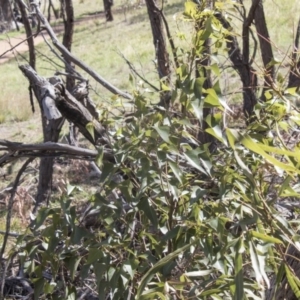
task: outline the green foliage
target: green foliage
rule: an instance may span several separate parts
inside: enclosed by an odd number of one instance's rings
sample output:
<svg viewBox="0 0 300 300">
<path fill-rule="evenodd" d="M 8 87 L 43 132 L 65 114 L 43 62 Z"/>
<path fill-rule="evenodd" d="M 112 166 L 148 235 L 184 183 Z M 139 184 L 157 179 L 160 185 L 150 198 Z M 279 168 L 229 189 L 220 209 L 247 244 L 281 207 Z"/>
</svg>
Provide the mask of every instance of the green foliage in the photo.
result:
<svg viewBox="0 0 300 300">
<path fill-rule="evenodd" d="M 147 106 L 149 101 L 141 92 L 134 92 L 134 111 L 130 123 L 126 123 L 118 117 L 110 120 L 110 137 L 115 158 L 114 164 L 103 159 L 103 149 L 99 148 L 98 162 L 102 172 L 98 192 L 90 198 L 91 207 L 84 213 L 72 203 L 71 192 L 57 203 L 57 207 L 41 209 L 31 225 L 33 235 L 20 238 L 18 244 L 22 251 L 26 271 L 34 280 L 36 300 L 42 292 L 50 299 L 75 299 L 76 289 L 87 285 L 97 293 L 99 299 L 132 299 L 262 299 L 270 283 L 269 277 L 275 273 L 278 285 L 284 273 L 295 294 L 299 295 L 300 286 L 299 281 L 285 261 L 284 250 L 289 245 L 298 246 L 297 223 L 287 221 L 273 206 L 280 197 L 292 196 L 299 199 L 299 144 L 287 144 L 284 137 L 297 129 L 300 123 L 300 113 L 286 94 L 294 94 L 295 90 L 284 93 L 269 93 L 268 101 L 255 107 L 255 121 L 242 129 L 226 127 L 221 113 L 228 109 L 222 95 L 219 82 L 221 71 L 216 63 L 208 67 L 215 73 L 214 88 L 203 89 L 204 77 L 194 78 L 191 61 L 203 54 L 203 41 L 209 37 L 214 41 L 215 51 L 221 50 L 225 38 L 223 29 L 211 10 L 200 10 L 191 2 L 187 2 L 185 16 L 190 21 L 203 21 L 202 31 L 194 35 L 192 54 L 187 52 L 188 62 L 184 61 L 177 70 L 177 76 L 172 93 L 173 104 L 179 103 L 183 113 L 176 113 Z M 214 137 L 218 146 L 214 152 L 210 152 L 208 144 L 198 144 L 195 132 L 204 121 L 209 125 L 206 132 Z M 214 108 L 216 113 L 203 118 L 203 108 Z M 95 220 L 92 227 L 86 225 L 86 219 L 93 216 Z M 51 275 L 47 281 L 45 274 Z"/>
</svg>

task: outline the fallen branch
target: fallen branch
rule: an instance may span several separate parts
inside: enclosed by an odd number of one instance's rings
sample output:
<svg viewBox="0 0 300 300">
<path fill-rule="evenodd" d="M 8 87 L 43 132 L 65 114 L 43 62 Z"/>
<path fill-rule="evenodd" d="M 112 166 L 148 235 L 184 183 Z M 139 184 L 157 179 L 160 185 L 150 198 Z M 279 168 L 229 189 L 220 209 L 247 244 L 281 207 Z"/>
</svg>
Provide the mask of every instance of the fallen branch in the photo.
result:
<svg viewBox="0 0 300 300">
<path fill-rule="evenodd" d="M 9 152 L 0 157 L 0 167 L 2 167 L 6 164 L 12 161 L 22 157 L 54 157 L 63 156 L 68 157 L 73 159 L 90 160 L 92 161 L 95 160 L 98 154 L 97 150 L 91 150 L 79 147 L 59 143 L 49 142 L 38 144 L 28 144 L 16 143 L 5 140 L 0 140 L 1 151 L 6 151 Z M 111 161 L 114 159 L 111 149 L 104 149 L 104 159 Z"/>
</svg>

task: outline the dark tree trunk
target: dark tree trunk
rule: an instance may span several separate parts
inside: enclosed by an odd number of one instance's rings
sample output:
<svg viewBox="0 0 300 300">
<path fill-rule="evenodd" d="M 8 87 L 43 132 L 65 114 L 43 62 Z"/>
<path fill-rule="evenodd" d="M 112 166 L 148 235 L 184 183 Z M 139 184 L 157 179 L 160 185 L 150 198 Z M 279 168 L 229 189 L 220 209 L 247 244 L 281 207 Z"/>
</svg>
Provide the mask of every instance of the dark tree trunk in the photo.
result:
<svg viewBox="0 0 300 300">
<path fill-rule="evenodd" d="M 47 0 L 49 1 L 48 10 L 48 16 L 47 18 L 49 22 L 51 19 L 51 9 L 52 9 L 56 20 L 57 18 L 58 20 L 59 14 L 58 16 L 58 12 L 55 8 L 53 4 L 52 0 Z"/>
<path fill-rule="evenodd" d="M 300 20 L 299 18 L 298 23 L 297 30 L 295 39 L 293 52 L 292 57 L 292 64 L 290 72 L 289 77 L 288 87 L 297 87 L 299 90 L 300 82 L 300 60 L 298 57 L 300 34 Z"/>
<path fill-rule="evenodd" d="M 71 0 L 61 0 L 62 8 L 62 15 L 64 22 L 64 28 L 63 45 L 71 52 L 72 43 L 73 39 L 74 21 L 74 16 L 73 1 Z M 68 91 L 71 92 L 73 89 L 75 85 L 75 79 L 69 76 L 67 77 L 66 86 Z M 66 68 L 66 72 L 72 74 L 73 70 L 73 65 L 71 71 L 68 67 L 72 64 L 70 60 L 66 57 L 64 57 L 67 63 L 65 67 Z"/>
<path fill-rule="evenodd" d="M 209 38 L 205 40 L 204 46 L 203 59 L 197 57 L 196 62 L 196 79 L 202 75 L 205 79 L 206 78 L 203 84 L 203 88 L 206 89 L 212 88 L 212 84 L 211 73 L 207 68 L 210 64 L 211 43 L 211 39 Z M 213 114 L 213 109 L 209 108 L 203 108 L 203 119 L 198 135 L 198 139 L 201 144 L 211 143 L 210 150 L 213 150 L 214 139 L 212 135 L 208 134 L 205 130 L 209 127 L 205 120 L 207 116 Z M 213 5 L 212 1 L 208 0 L 206 5 L 209 9 L 213 9 L 212 5 Z M 203 29 L 204 24 L 199 23 L 196 27 L 196 31 Z"/>
<path fill-rule="evenodd" d="M 257 102 L 256 92 L 257 84 L 257 78 L 255 70 L 250 66 L 249 61 L 249 52 L 247 55 L 243 55 L 238 44 L 237 38 L 233 35 L 229 35 L 226 37 L 228 52 L 228 56 L 229 56 L 234 68 L 238 73 L 241 79 L 243 86 L 243 110 L 245 115 L 248 120 L 252 116 L 254 107 Z M 217 12 L 216 16 L 220 21 L 224 28 L 231 31 L 231 27 L 230 23 L 226 20 L 222 14 L 218 13 Z M 247 44 L 249 40 L 249 34 L 243 36 L 243 45 L 244 53 Z"/>
<path fill-rule="evenodd" d="M 165 81 L 166 85 L 169 85 L 171 72 L 170 67 L 169 55 L 167 49 L 165 36 L 164 29 L 164 25 L 161 13 L 157 6 L 156 0 L 146 0 L 146 3 L 152 31 L 154 47 L 156 52 L 157 66 L 160 79 Z M 168 108 L 170 101 L 171 97 L 170 92 L 161 92 L 160 104 Z"/>
<path fill-rule="evenodd" d="M 71 53 L 72 42 L 73 38 L 74 22 L 74 17 L 73 0 L 61 0 L 61 12 L 64 22 L 64 29 L 63 44 Z M 77 136 L 77 131 L 75 126 L 70 122 L 69 131 L 69 135 L 68 140 L 71 145 L 78 145 Z M 66 86 L 67 90 L 71 93 L 74 88 L 75 84 L 75 80 L 72 76 L 67 76 L 66 81 Z M 65 59 L 66 63 L 65 68 L 67 74 L 72 74 L 75 67 L 69 59 L 66 56 Z"/>
<path fill-rule="evenodd" d="M 32 32 L 28 17 L 26 10 L 22 1 L 20 0 L 16 0 L 18 4 L 19 9 L 22 17 L 22 19 L 26 33 L 29 50 L 29 58 L 30 66 L 35 70 L 36 59 L 35 54 L 34 40 L 33 39 Z"/>
<path fill-rule="evenodd" d="M 1 0 L 0 3 L 0 32 L 7 31 L 5 30 L 10 30 L 12 26 L 12 20 L 13 22 L 12 15 L 10 5 L 10 1 L 8 0 Z"/>
<path fill-rule="evenodd" d="M 265 70 L 264 79 L 264 86 L 261 98 L 265 101 L 265 91 L 271 88 L 273 84 L 275 71 L 274 65 L 270 65 L 270 63 L 274 58 L 268 30 L 266 21 L 265 16 L 262 0 L 260 0 L 258 5 L 256 6 L 254 18 L 255 22 L 255 25 L 258 37 L 263 62 Z"/>
<path fill-rule="evenodd" d="M 111 10 L 112 5 L 113 7 L 113 0 L 103 0 L 104 5 L 104 9 L 106 18 L 106 21 L 113 21 L 113 16 Z"/>
</svg>

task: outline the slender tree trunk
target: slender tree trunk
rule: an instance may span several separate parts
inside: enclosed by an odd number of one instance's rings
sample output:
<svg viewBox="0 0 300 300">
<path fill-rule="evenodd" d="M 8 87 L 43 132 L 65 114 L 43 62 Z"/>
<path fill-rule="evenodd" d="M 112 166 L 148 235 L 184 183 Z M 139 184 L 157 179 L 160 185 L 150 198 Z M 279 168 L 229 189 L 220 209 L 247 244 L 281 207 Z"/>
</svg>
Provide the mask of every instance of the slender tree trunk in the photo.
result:
<svg viewBox="0 0 300 300">
<path fill-rule="evenodd" d="M 6 31 L 11 29 L 12 27 L 12 15 L 10 5 L 10 1 L 8 0 L 1 0 L 0 3 L 0 32 Z"/>
<path fill-rule="evenodd" d="M 113 0 L 103 0 L 104 6 L 105 15 L 106 17 L 106 21 L 113 21 L 113 16 L 111 10 L 112 5 L 113 7 Z"/>
<path fill-rule="evenodd" d="M 73 0 L 61 0 L 61 12 L 64 22 L 64 27 L 65 29 L 63 39 L 63 44 L 71 53 L 72 42 L 73 38 L 74 22 L 74 17 Z M 69 131 L 69 135 L 68 140 L 71 145 L 78 145 L 77 137 L 78 133 L 75 126 L 70 122 Z M 67 90 L 71 93 L 75 85 L 75 80 L 72 76 L 67 76 L 66 81 L 66 86 Z M 67 74 L 72 74 L 75 67 L 69 59 L 65 57 L 66 62 L 65 69 Z"/>
<path fill-rule="evenodd" d="M 156 53 L 157 65 L 159 77 L 160 79 L 165 81 L 166 85 L 169 85 L 170 81 L 171 72 L 170 67 L 169 55 L 167 50 L 166 41 L 162 16 L 160 10 L 158 9 L 156 0 L 146 0 L 146 3 L 149 17 L 152 31 L 154 45 Z M 164 105 L 167 109 L 170 103 L 171 97 L 170 92 L 166 91 L 161 93 L 160 101 L 160 105 Z"/>
<path fill-rule="evenodd" d="M 196 62 L 196 78 L 198 78 L 202 75 L 205 79 L 203 84 L 203 88 L 206 89 L 212 88 L 211 72 L 207 68 L 210 64 L 211 43 L 211 39 L 209 38 L 205 40 L 204 46 L 203 59 L 197 57 Z M 203 108 L 203 119 L 198 135 L 198 139 L 201 144 L 211 143 L 210 150 L 213 150 L 213 144 L 214 140 L 213 136 L 209 134 L 205 131 L 209 126 L 205 120 L 207 116 L 213 114 L 213 109 L 209 108 Z M 213 10 L 213 4 L 211 0 L 207 0 L 206 7 Z M 197 24 L 196 31 L 203 29 L 203 24 Z"/>
<path fill-rule="evenodd" d="M 273 85 L 274 79 L 275 70 L 274 65 L 270 64 L 274 58 L 268 30 L 262 0 L 260 0 L 258 5 L 256 6 L 254 18 L 255 22 L 255 26 L 257 31 L 258 39 L 260 44 L 260 48 L 263 62 L 265 70 L 264 79 L 264 86 L 261 97 L 265 101 L 265 91 L 269 89 Z M 252 0 L 255 1 L 257 0 Z"/>
<path fill-rule="evenodd" d="M 234 68 L 238 73 L 241 79 L 243 86 L 243 110 L 245 115 L 248 120 L 252 116 L 254 107 L 257 102 L 256 92 L 257 84 L 257 78 L 255 70 L 250 66 L 249 61 L 249 53 L 245 56 L 245 51 L 249 52 L 249 48 L 247 50 L 246 46 L 248 42 L 249 36 L 248 34 L 243 36 L 243 42 L 244 56 L 240 48 L 237 39 L 234 35 L 228 35 L 226 39 L 227 46 L 228 50 L 228 56 L 229 56 Z M 224 18 L 222 14 L 218 13 L 217 12 L 216 16 L 220 21 L 224 28 L 230 31 L 232 30 L 229 22 Z"/>
<path fill-rule="evenodd" d="M 26 31 L 27 41 L 29 49 L 29 59 L 30 65 L 35 71 L 36 67 L 36 60 L 34 42 L 32 32 L 28 17 L 26 10 L 22 1 L 20 0 L 16 0 L 21 14 L 25 30 Z"/>
<path fill-rule="evenodd" d="M 64 28 L 63 45 L 71 52 L 72 43 L 73 39 L 74 21 L 74 16 L 73 1 L 71 0 L 61 0 L 62 6 L 62 14 L 64 22 Z M 68 91 L 71 92 L 75 85 L 75 79 L 69 76 L 67 78 L 66 86 Z M 66 72 L 71 74 L 73 70 L 69 70 L 69 66 L 71 65 L 71 61 L 66 57 L 63 58 L 67 61 L 66 68 Z"/>
<path fill-rule="evenodd" d="M 299 50 L 300 30 L 300 19 L 299 17 L 296 35 L 295 39 L 293 52 L 292 57 L 292 63 L 290 72 L 289 77 L 288 87 L 297 87 L 299 90 L 300 82 L 300 67 Z"/>
</svg>

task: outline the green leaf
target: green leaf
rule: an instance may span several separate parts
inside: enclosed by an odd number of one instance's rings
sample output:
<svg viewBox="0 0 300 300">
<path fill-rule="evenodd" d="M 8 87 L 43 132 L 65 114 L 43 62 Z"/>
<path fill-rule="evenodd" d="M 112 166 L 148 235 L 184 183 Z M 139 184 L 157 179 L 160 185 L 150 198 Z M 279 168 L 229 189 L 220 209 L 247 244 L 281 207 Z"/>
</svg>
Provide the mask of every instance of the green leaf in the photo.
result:
<svg viewBox="0 0 300 300">
<path fill-rule="evenodd" d="M 40 296 L 43 291 L 44 286 L 45 282 L 45 279 L 43 278 L 39 278 L 35 281 L 34 282 L 34 300 L 39 300 L 40 298 Z"/>
<path fill-rule="evenodd" d="M 280 161 L 279 161 L 270 155 L 266 153 L 263 149 L 267 145 L 263 145 L 260 143 L 256 143 L 249 135 L 245 135 L 241 142 L 245 147 L 254 152 L 261 155 L 263 157 L 272 164 L 284 170 L 289 173 L 296 173 L 300 174 L 300 170 L 299 170 L 293 166 L 284 163 Z M 282 152 L 279 149 L 278 150 L 278 152 Z M 268 145 L 267 148 L 269 149 Z"/>
<path fill-rule="evenodd" d="M 168 126 L 154 126 L 154 128 L 158 133 L 162 139 L 166 142 L 170 144 L 171 143 L 170 138 L 170 127 Z"/>
<path fill-rule="evenodd" d="M 97 146 L 97 151 L 98 153 L 96 157 L 95 162 L 97 165 L 97 166 L 101 168 L 103 163 L 104 147 L 102 146 L 98 147 Z"/>
<path fill-rule="evenodd" d="M 142 278 L 139 284 L 136 295 L 136 299 L 139 300 L 146 286 L 151 279 L 155 274 L 157 272 L 165 265 L 176 258 L 181 253 L 188 249 L 193 243 L 190 243 L 182 247 L 167 255 L 156 263 L 155 265 L 148 270 Z"/>
<path fill-rule="evenodd" d="M 147 197 L 143 197 L 139 202 L 137 206 L 138 208 L 144 212 L 147 217 L 152 223 L 155 229 L 156 227 L 157 229 L 158 222 L 157 218 L 156 213 L 152 206 L 150 206 L 149 201 Z"/>
<path fill-rule="evenodd" d="M 250 233 L 250 236 L 254 237 L 266 242 L 270 243 L 281 244 L 282 242 L 282 241 L 278 239 L 271 236 L 266 235 L 253 230 L 250 230 L 249 235 Z"/>
<path fill-rule="evenodd" d="M 86 129 L 90 134 L 93 140 L 95 140 L 94 127 L 94 126 L 93 122 L 88 122 L 90 123 L 87 123 L 85 127 L 86 127 Z"/>
<path fill-rule="evenodd" d="M 289 266 L 286 263 L 285 265 L 285 270 L 287 279 L 290 286 L 293 292 L 298 299 L 300 299 L 300 293 L 299 284 L 296 283 L 300 280 L 296 277 L 296 275 L 292 273 Z"/>
<path fill-rule="evenodd" d="M 212 107 L 217 107 L 221 108 L 220 102 L 218 96 L 215 91 L 215 90 L 211 88 L 206 90 L 207 95 L 205 99 L 204 100 L 204 106 L 209 108 Z"/>
<path fill-rule="evenodd" d="M 82 257 L 78 256 L 80 257 L 75 256 L 70 258 L 65 259 L 65 261 L 66 265 L 70 272 L 71 278 L 73 280 L 74 280 L 77 269 L 82 258 Z"/>
<path fill-rule="evenodd" d="M 202 173 L 209 175 L 201 166 L 199 162 L 200 162 L 200 159 L 198 157 L 199 151 L 195 150 L 189 150 L 185 152 L 184 155 L 186 158 L 189 164 L 193 167 L 197 169 Z"/>
<path fill-rule="evenodd" d="M 197 13 L 198 9 L 198 5 L 195 3 L 191 1 L 186 1 L 185 4 L 185 9 L 184 14 L 189 17 L 194 18 Z"/>
<path fill-rule="evenodd" d="M 261 286 L 265 285 L 264 284 L 263 280 L 264 281 L 266 282 L 268 287 L 269 287 L 269 280 L 267 275 L 265 271 L 265 265 L 264 261 L 265 257 L 263 257 L 257 253 L 257 250 L 252 240 L 250 238 L 249 243 L 250 256 L 252 264 L 252 265 L 255 275 L 257 284 L 258 284 Z"/>
<path fill-rule="evenodd" d="M 179 167 L 178 166 L 178 165 L 173 162 L 169 161 L 169 166 L 171 167 L 172 171 L 177 179 L 178 179 L 179 182 L 182 183 L 182 180 L 183 174 Z"/>
<path fill-rule="evenodd" d="M 242 240 L 240 237 L 237 244 L 236 242 L 235 251 L 236 253 L 234 262 L 235 270 L 235 289 L 234 300 L 243 300 L 244 298 L 244 290 L 243 271 L 243 262 L 242 255 L 243 245 Z"/>
</svg>

